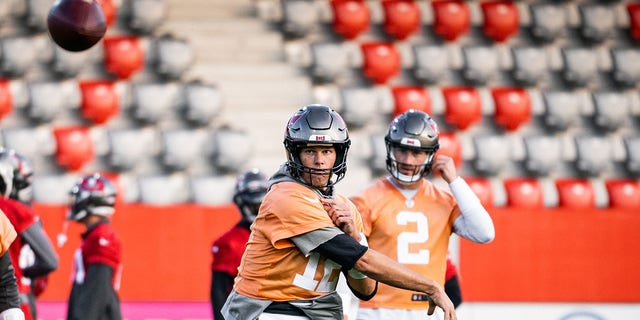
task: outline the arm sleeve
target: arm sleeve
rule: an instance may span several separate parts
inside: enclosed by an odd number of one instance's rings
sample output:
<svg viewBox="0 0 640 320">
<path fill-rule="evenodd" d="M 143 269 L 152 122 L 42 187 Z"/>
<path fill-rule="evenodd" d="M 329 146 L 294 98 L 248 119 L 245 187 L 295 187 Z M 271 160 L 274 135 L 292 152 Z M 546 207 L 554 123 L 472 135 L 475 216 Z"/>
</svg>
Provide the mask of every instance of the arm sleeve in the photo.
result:
<svg viewBox="0 0 640 320">
<path fill-rule="evenodd" d="M 453 226 L 453 232 L 464 238 L 477 243 L 487 243 L 493 240 L 495 236 L 495 232 L 493 222 L 489 214 L 483 206 L 474 192 L 462 178 L 459 177 L 452 181 L 449 185 L 458 205 L 460 209 L 461 213 L 455 220 Z"/>
<path fill-rule="evenodd" d="M 35 255 L 35 263 L 23 270 L 23 275 L 29 278 L 34 278 L 48 274 L 58 267 L 58 258 L 50 241 L 43 229 L 40 223 L 35 223 L 26 229 L 21 235 L 22 239 L 31 247 Z"/>
<path fill-rule="evenodd" d="M 212 277 L 210 291 L 210 298 L 214 315 L 214 319 L 223 319 L 221 312 L 221 310 L 233 285 L 234 278 L 230 275 L 224 272 L 216 272 L 212 272 Z"/>
<path fill-rule="evenodd" d="M 98 263 L 88 264 L 86 278 L 85 279 L 82 290 L 78 293 L 77 300 L 75 304 L 76 312 L 73 313 L 77 315 L 82 315 L 83 319 L 100 319 L 106 311 L 112 298 L 112 285 L 111 280 L 114 272 L 112 268 L 105 264 Z"/>
<path fill-rule="evenodd" d="M 20 303 L 16 279 L 10 257 L 8 253 L 4 253 L 0 258 L 0 312 L 12 308 L 20 308 Z"/>
</svg>

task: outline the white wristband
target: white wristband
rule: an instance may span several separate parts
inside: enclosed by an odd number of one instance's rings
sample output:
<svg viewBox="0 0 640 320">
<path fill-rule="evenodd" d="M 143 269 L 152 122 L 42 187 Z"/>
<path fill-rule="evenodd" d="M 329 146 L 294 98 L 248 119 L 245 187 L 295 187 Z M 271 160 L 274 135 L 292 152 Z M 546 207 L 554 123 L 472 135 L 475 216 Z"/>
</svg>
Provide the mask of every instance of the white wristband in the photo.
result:
<svg viewBox="0 0 640 320">
<path fill-rule="evenodd" d="M 363 279 L 368 277 L 357 270 L 352 268 L 348 272 L 348 274 L 351 278 L 356 279 Z M 359 243 L 364 246 L 368 247 L 368 242 L 364 234 L 362 233 L 360 233 L 361 237 L 361 239 Z"/>
<path fill-rule="evenodd" d="M 0 319 L 5 320 L 25 320 L 25 318 L 24 314 L 21 309 L 17 308 L 10 308 L 0 313 Z"/>
</svg>

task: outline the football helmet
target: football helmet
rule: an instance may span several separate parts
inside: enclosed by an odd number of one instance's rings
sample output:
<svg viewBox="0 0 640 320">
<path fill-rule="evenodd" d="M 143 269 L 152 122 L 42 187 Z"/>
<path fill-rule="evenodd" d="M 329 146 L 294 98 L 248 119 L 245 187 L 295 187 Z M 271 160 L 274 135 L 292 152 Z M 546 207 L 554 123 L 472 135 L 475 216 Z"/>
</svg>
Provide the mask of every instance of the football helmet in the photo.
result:
<svg viewBox="0 0 640 320">
<path fill-rule="evenodd" d="M 13 187 L 9 195 L 10 198 L 26 203 L 30 203 L 33 197 L 32 192 L 33 167 L 29 159 L 16 151 L 12 149 L 0 149 L 0 160 L 5 161 L 13 167 Z"/>
<path fill-rule="evenodd" d="M 350 140 L 346 124 L 340 115 L 328 106 L 317 104 L 312 104 L 299 109 L 289 120 L 286 127 L 284 141 L 285 148 L 287 152 L 287 165 L 292 176 L 303 183 L 308 185 L 302 177 L 302 174 L 311 174 L 313 169 L 305 166 L 301 163 L 300 156 L 300 150 L 305 147 L 317 145 L 330 145 L 334 147 L 336 152 L 336 160 L 331 170 L 329 182 L 326 187 L 330 189 L 336 183 L 344 177 L 347 167 L 347 155 L 350 144 Z"/>
<path fill-rule="evenodd" d="M 235 186 L 233 200 L 240 211 L 242 215 L 243 220 L 253 222 L 258 213 L 258 209 L 264 198 L 268 190 L 268 180 L 267 176 L 257 169 L 254 168 L 238 176 Z"/>
<path fill-rule="evenodd" d="M 68 219 L 77 221 L 81 220 L 90 214 L 105 216 L 110 216 L 115 212 L 114 207 L 116 200 L 116 187 L 106 178 L 97 172 L 93 174 L 85 176 L 71 188 L 70 192 L 71 198 L 70 208 L 68 212 Z"/>
<path fill-rule="evenodd" d="M 0 194 L 4 197 L 9 198 L 13 190 L 13 174 L 14 170 L 9 158 L 5 156 L 0 156 Z"/>
<path fill-rule="evenodd" d="M 439 147 L 438 137 L 439 133 L 436 122 L 426 113 L 416 110 L 411 109 L 397 116 L 390 124 L 385 139 L 387 155 L 386 164 L 388 172 L 399 181 L 405 183 L 409 183 L 417 181 L 431 172 L 431 168 L 434 157 Z M 422 165 L 415 169 L 412 175 L 402 174 L 398 169 L 398 161 L 394 158 L 393 149 L 397 147 L 416 150 L 427 152 L 427 156 L 425 161 Z"/>
</svg>

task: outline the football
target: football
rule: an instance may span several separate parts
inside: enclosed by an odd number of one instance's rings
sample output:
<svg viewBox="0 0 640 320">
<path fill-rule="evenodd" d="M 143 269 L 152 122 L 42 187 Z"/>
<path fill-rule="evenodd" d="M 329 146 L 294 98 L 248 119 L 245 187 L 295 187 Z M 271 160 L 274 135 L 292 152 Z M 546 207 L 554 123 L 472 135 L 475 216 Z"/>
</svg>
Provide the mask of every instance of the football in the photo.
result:
<svg viewBox="0 0 640 320">
<path fill-rule="evenodd" d="M 52 6 L 49 11 L 47 19 L 48 30 L 51 37 L 57 45 L 66 50 L 76 52 L 89 49 L 102 39 L 106 32 L 107 26 L 105 15 L 99 3 L 95 0 L 57 0 Z"/>
</svg>

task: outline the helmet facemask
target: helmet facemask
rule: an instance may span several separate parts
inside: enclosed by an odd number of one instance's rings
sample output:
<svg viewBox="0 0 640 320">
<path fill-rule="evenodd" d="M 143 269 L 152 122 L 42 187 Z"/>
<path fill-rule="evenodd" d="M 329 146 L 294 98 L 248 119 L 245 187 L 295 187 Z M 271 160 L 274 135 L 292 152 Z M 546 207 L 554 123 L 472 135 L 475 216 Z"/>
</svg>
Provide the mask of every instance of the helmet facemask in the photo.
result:
<svg viewBox="0 0 640 320">
<path fill-rule="evenodd" d="M 397 161 L 393 152 L 393 148 L 403 148 L 398 146 L 394 146 L 390 144 L 387 144 L 387 158 L 386 163 L 388 172 L 397 180 L 402 183 L 412 183 L 417 181 L 424 177 L 428 176 L 431 173 L 434 156 L 435 158 L 436 151 L 431 152 L 427 152 L 427 155 L 422 165 L 414 166 L 416 167 L 411 175 L 402 174 L 398 167 L 401 166 L 409 166 L 410 164 L 401 163 Z"/>
</svg>

